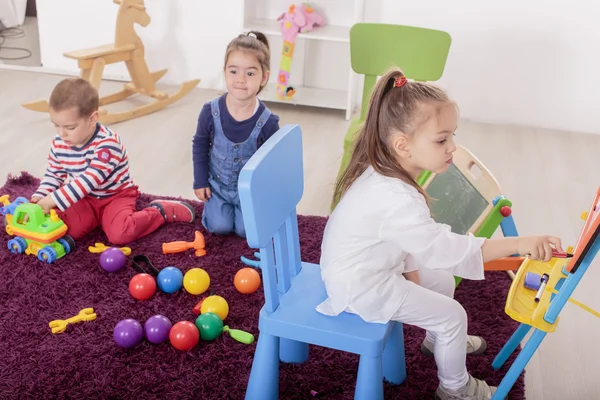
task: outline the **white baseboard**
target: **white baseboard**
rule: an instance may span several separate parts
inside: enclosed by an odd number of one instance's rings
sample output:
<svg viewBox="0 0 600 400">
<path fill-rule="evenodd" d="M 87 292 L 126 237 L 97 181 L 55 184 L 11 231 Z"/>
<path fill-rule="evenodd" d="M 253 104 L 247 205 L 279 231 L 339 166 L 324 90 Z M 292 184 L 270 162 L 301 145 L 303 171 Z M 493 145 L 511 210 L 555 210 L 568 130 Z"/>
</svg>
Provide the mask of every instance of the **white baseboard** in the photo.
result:
<svg viewBox="0 0 600 400">
<path fill-rule="evenodd" d="M 72 76 L 79 76 L 79 72 L 77 71 L 49 68 L 41 66 L 36 67 L 32 66 L 22 66 L 18 65 L 4 64 L 0 61 L 0 70 L 13 70 L 29 72 L 42 73 L 55 75 Z M 130 80 L 129 76 L 122 75 L 116 74 L 112 74 L 104 73 L 103 76 L 103 80 L 108 80 L 128 82 Z"/>
</svg>

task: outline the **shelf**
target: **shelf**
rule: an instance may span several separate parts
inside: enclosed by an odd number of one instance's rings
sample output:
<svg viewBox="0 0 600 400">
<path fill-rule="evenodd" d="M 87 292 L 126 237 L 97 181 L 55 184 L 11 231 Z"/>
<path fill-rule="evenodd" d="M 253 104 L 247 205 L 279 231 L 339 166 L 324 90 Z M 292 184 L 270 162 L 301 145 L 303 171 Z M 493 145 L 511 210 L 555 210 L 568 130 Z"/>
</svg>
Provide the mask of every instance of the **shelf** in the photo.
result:
<svg viewBox="0 0 600 400">
<path fill-rule="evenodd" d="M 315 27 L 314 30 L 308 33 L 298 35 L 299 38 L 339 42 L 349 42 L 349 27 L 341 26 L 326 25 L 322 27 Z M 265 19 L 253 19 L 245 23 L 244 31 L 255 30 L 268 35 L 281 35 L 280 21 Z"/>
<path fill-rule="evenodd" d="M 276 97 L 276 83 L 269 83 L 258 96 L 263 101 L 280 103 L 297 105 L 301 105 L 317 107 L 335 109 L 346 110 L 347 106 L 347 92 L 344 90 L 335 90 L 312 87 L 294 86 L 296 93 L 291 100 L 281 100 Z"/>
</svg>

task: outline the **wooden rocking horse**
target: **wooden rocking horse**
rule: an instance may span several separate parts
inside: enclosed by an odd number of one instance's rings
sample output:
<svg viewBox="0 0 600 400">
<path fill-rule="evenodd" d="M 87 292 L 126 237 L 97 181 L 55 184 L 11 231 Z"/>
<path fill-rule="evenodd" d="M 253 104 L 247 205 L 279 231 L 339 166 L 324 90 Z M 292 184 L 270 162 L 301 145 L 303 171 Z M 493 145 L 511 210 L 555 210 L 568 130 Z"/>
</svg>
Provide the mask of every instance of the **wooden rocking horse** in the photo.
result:
<svg viewBox="0 0 600 400">
<path fill-rule="evenodd" d="M 184 83 L 176 93 L 170 95 L 166 93 L 155 89 L 155 83 L 166 74 L 167 69 L 160 70 L 150 73 L 144 57 L 144 45 L 134 29 L 135 22 L 145 28 L 150 22 L 150 17 L 146 11 L 144 0 L 113 0 L 113 2 L 120 5 L 117 15 L 115 38 L 114 44 L 109 44 L 93 48 L 65 53 L 65 57 L 77 60 L 81 72 L 80 76 L 90 82 L 95 88 L 99 89 L 105 65 L 121 62 L 125 62 L 132 81 L 126 84 L 121 91 L 100 98 L 100 107 L 123 100 L 137 93 L 155 99 L 155 101 L 128 111 L 113 113 L 109 113 L 104 109 L 100 109 L 100 122 L 104 124 L 113 124 L 152 113 L 158 111 L 180 99 L 191 91 L 200 82 L 199 78 Z M 40 112 L 48 112 L 49 106 L 46 100 L 23 104 L 25 108 Z"/>
</svg>

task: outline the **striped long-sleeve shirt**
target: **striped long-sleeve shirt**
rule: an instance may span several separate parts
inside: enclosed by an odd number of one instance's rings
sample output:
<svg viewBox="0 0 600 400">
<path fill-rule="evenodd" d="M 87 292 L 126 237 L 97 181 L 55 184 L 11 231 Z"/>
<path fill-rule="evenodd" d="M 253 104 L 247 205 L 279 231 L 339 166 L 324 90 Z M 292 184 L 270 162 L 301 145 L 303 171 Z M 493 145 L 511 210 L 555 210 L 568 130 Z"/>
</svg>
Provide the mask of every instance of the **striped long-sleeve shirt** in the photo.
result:
<svg viewBox="0 0 600 400">
<path fill-rule="evenodd" d="M 103 125 L 98 124 L 94 135 L 87 144 L 81 147 L 72 147 L 68 145 L 57 135 L 53 140 L 48 159 L 48 167 L 39 187 L 33 196 L 44 197 L 50 193 L 59 210 L 63 211 L 88 195 L 98 198 L 105 198 L 113 195 L 117 192 L 134 186 L 129 171 L 128 157 L 126 150 L 122 144 L 118 135 Z"/>
</svg>

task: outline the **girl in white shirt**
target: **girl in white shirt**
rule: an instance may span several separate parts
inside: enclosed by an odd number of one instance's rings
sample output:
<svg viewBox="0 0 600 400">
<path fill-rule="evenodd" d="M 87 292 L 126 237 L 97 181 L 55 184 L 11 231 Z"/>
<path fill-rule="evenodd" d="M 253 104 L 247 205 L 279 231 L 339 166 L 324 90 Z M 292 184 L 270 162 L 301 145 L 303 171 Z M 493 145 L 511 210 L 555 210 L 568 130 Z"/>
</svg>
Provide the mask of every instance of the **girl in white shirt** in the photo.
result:
<svg viewBox="0 0 600 400">
<path fill-rule="evenodd" d="M 472 377 L 466 370 L 466 353 L 479 354 L 485 350 L 486 343 L 481 337 L 467 335 L 467 315 L 462 306 L 453 298 L 455 283 L 453 275 L 472 280 L 484 280 L 483 262 L 515 254 L 527 255 L 533 259 L 551 260 L 553 247 L 562 252 L 560 239 L 549 236 L 540 236 L 488 239 L 452 233 L 449 226 L 437 223 L 431 218 L 427 195 L 415 181 L 423 169 L 442 174 L 451 164 L 458 119 L 457 107 L 442 90 L 430 84 L 408 81 L 400 70 L 395 69 L 378 79 L 371 97 L 367 117 L 358 135 L 349 165 L 337 183 L 335 196 L 341 199 L 329 219 L 324 234 L 320 264 L 328 298 L 316 308 L 326 315 L 337 315 L 345 311 L 357 314 L 368 322 L 385 323 L 391 320 L 417 326 L 427 330 L 421 351 L 435 357 L 440 382 L 435 399 L 490 399 L 496 388 Z"/>
</svg>

